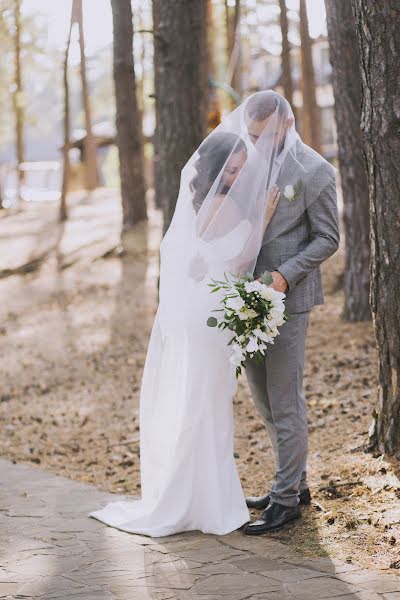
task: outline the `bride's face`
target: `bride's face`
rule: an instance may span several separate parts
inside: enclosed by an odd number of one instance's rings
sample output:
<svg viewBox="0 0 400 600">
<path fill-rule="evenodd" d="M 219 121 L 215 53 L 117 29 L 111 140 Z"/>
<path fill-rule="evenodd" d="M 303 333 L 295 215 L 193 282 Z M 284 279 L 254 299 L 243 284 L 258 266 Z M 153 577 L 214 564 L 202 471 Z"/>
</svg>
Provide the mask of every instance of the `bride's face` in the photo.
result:
<svg viewBox="0 0 400 600">
<path fill-rule="evenodd" d="M 243 166 L 246 161 L 247 155 L 243 150 L 232 155 L 229 159 L 226 164 L 222 175 L 222 179 L 225 185 L 231 187 L 238 175 Z"/>
</svg>

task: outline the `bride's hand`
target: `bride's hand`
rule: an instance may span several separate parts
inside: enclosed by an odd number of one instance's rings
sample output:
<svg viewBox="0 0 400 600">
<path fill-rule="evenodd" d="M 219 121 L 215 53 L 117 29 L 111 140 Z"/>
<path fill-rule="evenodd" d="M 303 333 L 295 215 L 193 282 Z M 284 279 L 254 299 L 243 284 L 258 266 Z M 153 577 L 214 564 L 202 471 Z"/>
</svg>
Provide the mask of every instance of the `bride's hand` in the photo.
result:
<svg viewBox="0 0 400 600">
<path fill-rule="evenodd" d="M 265 226 L 266 228 L 274 215 L 280 196 L 279 188 L 275 185 L 268 191 L 266 203 L 266 208 L 264 220 Z"/>
</svg>

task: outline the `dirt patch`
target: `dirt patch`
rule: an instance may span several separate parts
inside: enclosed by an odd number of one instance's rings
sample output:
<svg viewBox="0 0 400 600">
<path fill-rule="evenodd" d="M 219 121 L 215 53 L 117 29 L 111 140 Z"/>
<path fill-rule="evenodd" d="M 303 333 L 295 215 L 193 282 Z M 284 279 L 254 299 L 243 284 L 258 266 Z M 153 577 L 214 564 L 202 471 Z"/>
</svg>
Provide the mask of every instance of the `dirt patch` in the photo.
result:
<svg viewBox="0 0 400 600">
<path fill-rule="evenodd" d="M 120 221 L 118 196 L 100 191 L 88 199 L 82 199 L 73 204 L 70 221 L 61 233 L 49 215 L 47 207 L 35 208 L 35 223 L 43 219 L 45 233 L 35 226 L 35 234 L 40 239 L 39 253 L 46 254 L 35 272 L 4 277 L 0 282 L 2 380 L 0 392 L 0 434 L 1 454 L 18 462 L 27 462 L 74 479 L 88 481 L 107 491 L 140 493 L 138 397 L 148 338 L 156 308 L 160 215 L 152 209 L 150 225 L 138 227 L 126 240 L 127 252 L 121 256 L 117 243 Z M 365 453 L 359 447 L 365 442 L 377 393 L 375 343 L 371 323 L 349 324 L 341 321 L 342 292 L 337 289 L 343 269 L 342 250 L 324 265 L 326 304 L 312 311 L 307 346 L 305 387 L 309 408 L 309 476 L 314 503 L 302 511 L 303 519 L 291 529 L 273 535 L 310 556 L 326 555 L 399 573 L 400 515 L 400 486 L 397 464 Z M 274 470 L 269 441 L 252 403 L 245 379 L 241 381 L 235 403 L 237 463 L 246 493 L 264 493 Z M 29 233 L 32 213 L 25 211 L 0 220 L 0 255 L 4 257 L 9 250 L 8 241 L 13 231 L 13 246 L 20 252 L 26 238 L 30 246 L 20 253 L 31 261 L 36 248 Z M 19 268 L 15 255 L 4 267 Z"/>
</svg>

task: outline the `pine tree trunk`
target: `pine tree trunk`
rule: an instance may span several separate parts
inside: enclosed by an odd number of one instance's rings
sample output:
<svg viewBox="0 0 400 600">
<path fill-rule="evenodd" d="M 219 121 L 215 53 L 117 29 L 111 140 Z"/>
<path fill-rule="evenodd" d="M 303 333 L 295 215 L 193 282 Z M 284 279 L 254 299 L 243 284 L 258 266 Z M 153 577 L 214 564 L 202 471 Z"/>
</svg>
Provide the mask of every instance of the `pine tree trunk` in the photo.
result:
<svg viewBox="0 0 400 600">
<path fill-rule="evenodd" d="M 155 199 L 155 204 L 158 209 L 162 209 L 163 205 L 163 192 L 162 173 L 160 159 L 159 134 L 158 115 L 155 109 L 155 129 L 153 139 L 153 175 Z M 152 8 L 153 32 L 158 31 L 159 21 L 158 2 L 152 1 Z M 156 41 L 154 37 L 153 58 L 154 74 L 158 72 L 157 59 L 158 57 L 155 43 Z M 156 90 L 157 85 L 157 81 L 155 79 L 154 84 Z M 154 96 L 155 98 L 155 91 Z"/>
<path fill-rule="evenodd" d="M 344 318 L 349 321 L 363 321 L 371 318 L 369 299 L 370 276 L 369 201 L 367 177 L 363 153 L 360 125 L 361 109 L 361 81 L 359 67 L 359 54 L 354 19 L 350 2 L 339 0 L 325 0 L 326 8 L 330 50 L 330 59 L 333 71 L 333 88 L 334 92 L 341 180 L 343 193 L 346 259 L 344 277 L 344 287 L 345 297 Z"/>
<path fill-rule="evenodd" d="M 145 194 L 143 143 L 140 113 L 138 107 L 136 95 L 136 87 L 133 56 L 133 24 L 131 4 L 130 0 L 111 0 L 113 16 L 114 46 L 114 76 L 116 103 L 116 116 L 117 142 L 119 154 L 122 202 L 123 210 L 123 229 L 127 230 L 136 223 L 147 218 Z"/>
<path fill-rule="evenodd" d="M 309 34 L 306 0 L 300 0 L 300 27 L 301 49 L 302 73 L 302 99 L 303 103 L 302 112 L 302 125 L 301 129 L 303 141 L 319 152 L 321 151 L 320 113 L 316 98 L 315 78 L 312 54 L 312 43 Z"/>
<path fill-rule="evenodd" d="M 207 37 L 208 49 L 208 70 L 208 75 L 210 79 L 209 88 L 208 107 L 207 111 L 208 115 L 208 127 L 211 129 L 215 128 L 221 121 L 221 117 L 218 94 L 217 94 L 215 86 L 210 85 L 217 81 L 216 64 L 216 50 L 215 46 L 216 36 L 214 6 L 212 0 L 207 0 L 207 29 L 208 33 Z"/>
<path fill-rule="evenodd" d="M 84 142 L 84 159 L 86 170 L 86 185 L 88 190 L 92 190 L 96 188 L 98 184 L 97 159 L 96 156 L 96 147 L 92 131 L 91 110 L 89 93 L 86 72 L 86 61 L 83 23 L 82 0 L 74 0 L 73 18 L 78 23 L 79 33 L 80 57 L 80 66 L 82 89 L 82 96 L 85 120 L 85 124 L 86 134 Z"/>
<path fill-rule="evenodd" d="M 399 259 L 400 235 L 400 213 L 399 208 L 400 186 L 400 161 L 399 110 L 400 82 L 398 71 L 400 56 L 400 5 L 398 0 L 352 0 L 359 46 L 362 88 L 362 113 L 361 124 L 368 175 L 371 211 L 371 303 L 379 354 L 379 400 L 372 442 L 380 452 L 400 453 L 400 317 L 399 308 L 400 286 L 400 263 Z"/>
<path fill-rule="evenodd" d="M 240 0 L 235 0 L 235 4 L 232 8 L 227 0 L 225 0 L 225 14 L 227 38 L 227 48 L 228 64 L 233 61 L 230 80 L 226 82 L 241 96 L 242 94 L 241 67 L 241 59 L 240 28 L 240 17 L 241 7 Z"/>
<path fill-rule="evenodd" d="M 66 220 L 68 216 L 67 201 L 67 196 L 70 173 L 69 146 L 71 138 L 70 125 L 70 104 L 69 91 L 68 68 L 68 63 L 72 29 L 73 24 L 71 19 L 64 60 L 63 75 L 64 99 L 64 135 L 63 158 L 63 173 L 61 195 L 59 213 L 59 220 L 62 222 Z"/>
<path fill-rule="evenodd" d="M 288 23 L 286 1 L 284 0 L 279 0 L 280 12 L 280 23 L 282 38 L 281 64 L 282 70 L 282 81 L 284 96 L 292 107 L 294 114 L 295 112 L 293 102 L 293 90 L 292 69 L 290 49 L 290 44 L 288 38 Z"/>
<path fill-rule="evenodd" d="M 14 22 L 15 26 L 14 35 L 14 51 L 15 73 L 13 101 L 15 120 L 16 150 L 17 162 L 17 176 L 18 200 L 21 200 L 21 188 L 24 182 L 24 172 L 21 167 L 25 159 L 24 144 L 24 104 L 22 80 L 21 65 L 21 27 L 20 0 L 14 0 Z"/>
<path fill-rule="evenodd" d="M 208 90 L 207 77 L 207 2 L 203 0 L 153 0 L 154 11 L 157 16 L 154 20 L 155 28 L 155 85 L 158 139 L 160 189 L 164 218 L 164 232 L 168 228 L 175 208 L 179 187 L 181 169 L 206 135 Z"/>
</svg>

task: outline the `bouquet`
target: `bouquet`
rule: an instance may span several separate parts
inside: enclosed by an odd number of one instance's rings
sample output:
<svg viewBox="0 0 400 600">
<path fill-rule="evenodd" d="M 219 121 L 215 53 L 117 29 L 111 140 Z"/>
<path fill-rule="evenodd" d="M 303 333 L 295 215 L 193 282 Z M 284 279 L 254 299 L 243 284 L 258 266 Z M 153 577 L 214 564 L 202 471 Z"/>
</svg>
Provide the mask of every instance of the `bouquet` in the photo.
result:
<svg viewBox="0 0 400 600">
<path fill-rule="evenodd" d="M 285 294 L 274 290 L 270 285 L 272 278 L 270 272 L 265 272 L 261 281 L 253 279 L 252 275 L 228 278 L 225 273 L 225 281 L 213 280 L 208 284 L 213 294 L 223 289 L 224 294 L 221 300 L 222 308 L 212 311 L 223 313 L 219 319 L 211 315 L 206 324 L 211 327 L 217 327 L 223 330 L 230 329 L 234 335 L 228 343 L 232 350 L 230 361 L 236 368 L 236 378 L 241 373 L 246 359 L 253 359 L 262 362 L 268 344 L 274 344 L 274 339 L 279 333 L 278 329 L 287 319 L 284 302 Z"/>
</svg>

